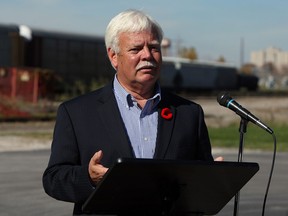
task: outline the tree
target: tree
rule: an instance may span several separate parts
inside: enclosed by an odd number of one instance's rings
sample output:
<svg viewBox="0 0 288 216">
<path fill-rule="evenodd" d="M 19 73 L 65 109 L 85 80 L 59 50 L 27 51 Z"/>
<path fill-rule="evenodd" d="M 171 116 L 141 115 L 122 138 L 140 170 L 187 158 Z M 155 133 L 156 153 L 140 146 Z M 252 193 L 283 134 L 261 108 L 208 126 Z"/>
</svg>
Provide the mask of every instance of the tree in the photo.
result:
<svg viewBox="0 0 288 216">
<path fill-rule="evenodd" d="M 194 47 L 187 48 L 185 47 L 183 48 L 181 48 L 178 52 L 179 56 L 184 58 L 188 58 L 189 59 L 194 60 L 198 59 L 197 53 Z"/>
<path fill-rule="evenodd" d="M 217 62 L 223 63 L 227 61 L 225 59 L 222 55 L 218 58 Z"/>
<path fill-rule="evenodd" d="M 254 64 L 250 63 L 245 63 L 247 64 L 242 65 L 240 69 L 240 72 L 244 74 L 253 74 L 253 70 L 254 71 L 256 66 Z"/>
<path fill-rule="evenodd" d="M 274 74 L 278 73 L 278 72 L 277 68 L 273 62 L 269 62 L 265 63 L 262 67 L 264 70 L 272 74 Z"/>
</svg>

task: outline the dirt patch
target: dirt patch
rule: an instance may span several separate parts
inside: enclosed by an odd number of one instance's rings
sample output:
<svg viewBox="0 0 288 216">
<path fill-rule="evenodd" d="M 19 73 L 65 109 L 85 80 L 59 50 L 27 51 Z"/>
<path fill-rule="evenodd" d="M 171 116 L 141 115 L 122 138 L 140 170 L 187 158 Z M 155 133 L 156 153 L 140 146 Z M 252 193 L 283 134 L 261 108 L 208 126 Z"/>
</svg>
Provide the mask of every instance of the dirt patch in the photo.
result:
<svg viewBox="0 0 288 216">
<path fill-rule="evenodd" d="M 49 149 L 51 145 L 51 141 L 54 125 L 54 121 L 44 122 L 46 121 L 37 122 L 31 121 L 33 122 L 0 122 L 0 152 L 7 151 L 21 151 L 30 150 Z"/>
</svg>

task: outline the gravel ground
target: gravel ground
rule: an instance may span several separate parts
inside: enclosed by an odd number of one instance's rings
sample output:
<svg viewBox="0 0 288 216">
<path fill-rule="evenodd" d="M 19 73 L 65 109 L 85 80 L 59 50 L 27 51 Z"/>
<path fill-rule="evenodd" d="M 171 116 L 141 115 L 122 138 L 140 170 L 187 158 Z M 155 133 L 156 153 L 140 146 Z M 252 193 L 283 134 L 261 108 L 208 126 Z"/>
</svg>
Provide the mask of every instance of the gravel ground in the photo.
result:
<svg viewBox="0 0 288 216">
<path fill-rule="evenodd" d="M 0 122 L 0 152 L 11 151 L 26 151 L 35 150 L 46 149 L 50 148 L 52 135 L 55 122 L 51 121 L 49 122 Z"/>
<path fill-rule="evenodd" d="M 50 149 L 51 141 L 54 125 L 53 120 L 48 122 L 0 122 L 0 152 L 7 151 L 20 151 L 42 149 Z M 288 109 L 288 97 L 238 97 L 240 98 L 235 98 L 240 104 L 266 123 L 287 123 L 288 117 L 287 111 Z M 234 122 L 239 122 L 240 118 L 232 111 L 219 105 L 216 98 L 210 98 L 201 97 L 197 98 L 189 98 L 202 105 L 206 118 L 207 125 L 214 127 L 219 127 L 228 125 Z M 46 134 L 42 136 L 41 134 Z"/>
</svg>

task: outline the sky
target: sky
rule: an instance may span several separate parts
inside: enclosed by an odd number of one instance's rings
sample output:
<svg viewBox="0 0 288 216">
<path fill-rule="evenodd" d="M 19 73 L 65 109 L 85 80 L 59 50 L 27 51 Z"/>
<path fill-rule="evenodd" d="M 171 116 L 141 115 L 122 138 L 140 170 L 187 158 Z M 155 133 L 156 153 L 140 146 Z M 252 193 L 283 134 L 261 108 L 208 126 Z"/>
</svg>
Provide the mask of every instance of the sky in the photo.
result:
<svg viewBox="0 0 288 216">
<path fill-rule="evenodd" d="M 123 11 L 127 9 L 140 9 L 152 16 L 162 26 L 165 38 L 169 38 L 172 44 L 172 49 L 169 55 L 176 55 L 176 47 L 192 47 L 196 49 L 199 59 L 204 60 L 217 60 L 220 56 L 224 57 L 226 61 L 238 67 L 239 67 L 242 58 L 246 64 L 250 61 L 250 52 L 263 50 L 269 47 L 275 47 L 288 52 L 288 0 L 179 0 L 175 1 L 159 0 L 69 0 L 0 0 L 0 24 L 6 24 L 27 25 L 28 27 L 47 30 L 98 36 L 104 36 L 105 29 L 111 18 Z M 244 54 L 245 55 L 241 56 L 241 46 Z"/>
</svg>

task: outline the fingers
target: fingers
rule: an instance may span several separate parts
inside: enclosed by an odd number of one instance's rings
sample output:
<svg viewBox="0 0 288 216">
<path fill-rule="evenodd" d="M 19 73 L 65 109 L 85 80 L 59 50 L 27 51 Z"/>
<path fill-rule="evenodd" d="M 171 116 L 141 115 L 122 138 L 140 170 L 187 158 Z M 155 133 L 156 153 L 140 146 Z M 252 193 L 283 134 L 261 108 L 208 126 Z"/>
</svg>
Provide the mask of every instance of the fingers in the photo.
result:
<svg viewBox="0 0 288 216">
<path fill-rule="evenodd" d="M 100 162 L 103 156 L 103 152 L 101 150 L 97 152 L 96 152 L 91 159 L 89 163 L 88 171 L 91 179 L 92 179 L 93 182 L 97 183 L 101 180 L 104 175 L 108 170 L 109 169 L 100 164 Z"/>
<path fill-rule="evenodd" d="M 215 157 L 214 161 L 224 161 L 224 158 L 221 156 L 216 158 Z"/>
</svg>

